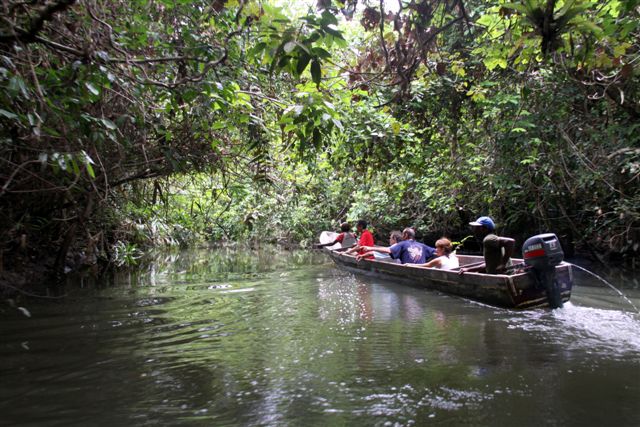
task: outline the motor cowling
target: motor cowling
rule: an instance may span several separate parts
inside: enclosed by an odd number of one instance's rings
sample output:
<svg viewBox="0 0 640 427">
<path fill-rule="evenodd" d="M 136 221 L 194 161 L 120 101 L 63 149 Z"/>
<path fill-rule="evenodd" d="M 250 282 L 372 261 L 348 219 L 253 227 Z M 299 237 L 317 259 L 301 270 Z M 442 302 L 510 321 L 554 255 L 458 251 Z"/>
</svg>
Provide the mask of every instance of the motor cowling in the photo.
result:
<svg viewBox="0 0 640 427">
<path fill-rule="evenodd" d="M 547 233 L 530 237 L 524 242 L 522 250 L 525 264 L 537 268 L 548 268 L 557 266 L 564 260 L 564 254 L 561 245 L 556 235 L 552 233 Z"/>
<path fill-rule="evenodd" d="M 548 301 L 551 308 L 559 308 L 563 306 L 561 293 L 556 278 L 555 267 L 563 261 L 564 257 L 564 253 L 556 235 L 552 233 L 545 233 L 528 238 L 523 245 L 522 249 L 525 265 L 532 267 L 533 274 L 539 286 L 544 288 L 546 292 Z"/>
</svg>

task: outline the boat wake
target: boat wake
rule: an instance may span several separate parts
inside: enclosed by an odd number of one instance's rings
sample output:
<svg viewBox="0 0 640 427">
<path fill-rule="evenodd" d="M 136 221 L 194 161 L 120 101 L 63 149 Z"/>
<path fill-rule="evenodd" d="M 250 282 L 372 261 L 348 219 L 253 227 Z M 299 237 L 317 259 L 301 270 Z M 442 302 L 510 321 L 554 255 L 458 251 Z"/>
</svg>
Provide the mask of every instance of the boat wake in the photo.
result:
<svg viewBox="0 0 640 427">
<path fill-rule="evenodd" d="M 640 319 L 637 314 L 616 310 L 577 306 L 568 301 L 563 308 L 550 311 L 535 311 L 518 313 L 518 316 L 502 319 L 508 322 L 510 329 L 520 329 L 540 334 L 544 339 L 563 346 L 567 350 L 585 351 L 591 354 L 598 354 L 605 357 L 621 358 L 625 357 L 640 358 Z"/>
</svg>

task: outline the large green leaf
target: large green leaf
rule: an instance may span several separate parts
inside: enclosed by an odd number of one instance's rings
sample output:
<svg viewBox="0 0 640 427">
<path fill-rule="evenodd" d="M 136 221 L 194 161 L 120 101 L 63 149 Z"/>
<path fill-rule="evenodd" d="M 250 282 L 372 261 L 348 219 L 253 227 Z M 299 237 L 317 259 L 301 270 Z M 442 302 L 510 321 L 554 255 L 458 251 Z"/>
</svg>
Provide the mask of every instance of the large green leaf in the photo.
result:
<svg viewBox="0 0 640 427">
<path fill-rule="evenodd" d="M 305 52 L 302 52 L 299 56 L 297 60 L 296 69 L 297 75 L 301 75 L 308 65 L 312 57 Z"/>
<path fill-rule="evenodd" d="M 311 67 L 311 71 L 312 79 L 314 83 L 319 86 L 321 82 L 322 75 L 321 71 L 321 67 L 320 63 L 317 58 L 312 59 Z"/>
</svg>

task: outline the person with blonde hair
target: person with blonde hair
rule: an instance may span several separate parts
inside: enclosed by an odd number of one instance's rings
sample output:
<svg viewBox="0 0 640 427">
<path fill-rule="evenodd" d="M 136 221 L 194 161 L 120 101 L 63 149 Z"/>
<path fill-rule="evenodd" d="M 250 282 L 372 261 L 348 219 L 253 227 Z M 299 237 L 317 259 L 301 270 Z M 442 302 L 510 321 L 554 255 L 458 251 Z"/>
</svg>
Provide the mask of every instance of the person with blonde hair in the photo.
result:
<svg viewBox="0 0 640 427">
<path fill-rule="evenodd" d="M 459 267 L 459 262 L 457 257 L 453 251 L 453 247 L 451 241 L 444 236 L 435 242 L 436 258 L 426 263 L 417 265 L 423 267 L 436 268 L 446 270 L 451 270 Z"/>
</svg>

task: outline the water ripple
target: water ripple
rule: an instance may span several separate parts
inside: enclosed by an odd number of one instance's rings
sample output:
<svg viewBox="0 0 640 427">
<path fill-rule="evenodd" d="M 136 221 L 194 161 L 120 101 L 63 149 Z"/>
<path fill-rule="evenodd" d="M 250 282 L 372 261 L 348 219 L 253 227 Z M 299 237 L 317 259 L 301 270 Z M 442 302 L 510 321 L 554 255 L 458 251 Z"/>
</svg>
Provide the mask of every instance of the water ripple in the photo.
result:
<svg viewBox="0 0 640 427">
<path fill-rule="evenodd" d="M 127 274 L 119 285 L 99 288 L 94 295 L 78 291 L 75 299 L 51 305 L 29 304 L 30 318 L 7 307 L 0 322 L 0 378 L 0 424 L 49 426 L 99 423 L 106 425 L 363 425 L 387 426 L 440 425 L 532 425 L 640 425 L 637 400 L 640 390 L 637 375 L 640 357 L 639 318 L 607 307 L 586 308 L 568 304 L 563 310 L 518 312 L 493 308 L 418 288 L 342 272 L 325 259 L 320 265 L 290 253 L 257 255 L 244 251 L 206 251 L 197 256 L 169 257 L 167 266 L 156 266 L 153 280 L 132 280 Z"/>
</svg>

